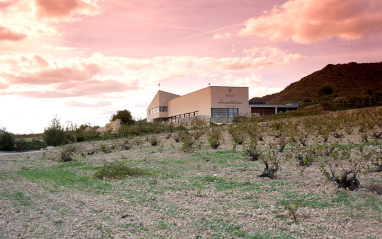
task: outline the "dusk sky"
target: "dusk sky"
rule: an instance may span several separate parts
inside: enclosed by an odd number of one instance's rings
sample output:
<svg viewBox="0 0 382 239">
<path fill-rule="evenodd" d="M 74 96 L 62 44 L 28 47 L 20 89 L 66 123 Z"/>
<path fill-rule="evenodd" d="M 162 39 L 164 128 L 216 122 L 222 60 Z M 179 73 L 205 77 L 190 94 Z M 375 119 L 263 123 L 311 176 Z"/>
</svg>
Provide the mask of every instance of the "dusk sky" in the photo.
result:
<svg viewBox="0 0 382 239">
<path fill-rule="evenodd" d="M 249 86 L 250 97 L 261 96 L 280 91 L 293 82 L 330 64 L 354 62 L 382 62 L 382 0 L 199 0 L 158 0 L 152 1 L 128 0 L 0 0 L 0 128 L 6 127 L 7 131 L 14 133 L 42 133 L 56 115 L 62 122 L 71 121 L 78 124 L 105 125 L 117 110 L 129 109 L 135 118 L 146 118 L 146 109 L 156 93 L 160 82 L 160 90 L 182 95 L 207 87 L 209 82 L 212 86 Z"/>
</svg>

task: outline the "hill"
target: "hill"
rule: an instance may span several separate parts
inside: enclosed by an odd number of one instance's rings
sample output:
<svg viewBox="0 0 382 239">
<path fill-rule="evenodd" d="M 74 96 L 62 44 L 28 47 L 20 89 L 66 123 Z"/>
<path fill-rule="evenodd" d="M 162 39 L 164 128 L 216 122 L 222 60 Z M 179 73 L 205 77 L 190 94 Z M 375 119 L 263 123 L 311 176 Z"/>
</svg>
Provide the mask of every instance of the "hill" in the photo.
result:
<svg viewBox="0 0 382 239">
<path fill-rule="evenodd" d="M 292 83 L 281 92 L 261 97 L 255 97 L 250 100 L 257 101 L 264 101 L 268 104 L 283 103 L 302 103 L 309 100 L 313 102 L 317 99 L 317 92 L 320 87 L 326 83 L 330 83 L 334 89 L 334 96 L 349 97 L 371 94 L 382 91 L 382 62 L 376 63 L 360 63 L 352 62 L 347 64 L 328 65 L 322 69 L 311 74 L 303 78 L 299 81 Z"/>
</svg>

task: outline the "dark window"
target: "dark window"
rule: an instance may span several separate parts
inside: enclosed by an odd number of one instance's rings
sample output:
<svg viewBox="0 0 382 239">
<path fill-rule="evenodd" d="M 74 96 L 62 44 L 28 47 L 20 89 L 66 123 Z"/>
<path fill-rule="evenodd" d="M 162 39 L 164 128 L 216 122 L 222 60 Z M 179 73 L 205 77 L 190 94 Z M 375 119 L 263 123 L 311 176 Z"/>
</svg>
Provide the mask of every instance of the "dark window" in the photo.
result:
<svg viewBox="0 0 382 239">
<path fill-rule="evenodd" d="M 236 108 L 212 108 L 211 111 L 211 118 L 233 118 L 238 115 L 238 109 Z"/>
</svg>

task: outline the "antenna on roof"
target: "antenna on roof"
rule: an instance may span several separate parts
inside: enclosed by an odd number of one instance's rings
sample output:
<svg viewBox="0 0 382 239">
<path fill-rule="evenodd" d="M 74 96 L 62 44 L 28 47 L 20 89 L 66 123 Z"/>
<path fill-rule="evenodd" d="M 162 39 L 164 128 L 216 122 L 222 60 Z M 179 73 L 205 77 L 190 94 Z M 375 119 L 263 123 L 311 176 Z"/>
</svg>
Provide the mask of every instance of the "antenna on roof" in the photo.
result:
<svg viewBox="0 0 382 239">
<path fill-rule="evenodd" d="M 210 83 L 207 84 L 210 86 Z"/>
<path fill-rule="evenodd" d="M 158 85 L 158 90 L 160 90 L 160 82 Z"/>
</svg>

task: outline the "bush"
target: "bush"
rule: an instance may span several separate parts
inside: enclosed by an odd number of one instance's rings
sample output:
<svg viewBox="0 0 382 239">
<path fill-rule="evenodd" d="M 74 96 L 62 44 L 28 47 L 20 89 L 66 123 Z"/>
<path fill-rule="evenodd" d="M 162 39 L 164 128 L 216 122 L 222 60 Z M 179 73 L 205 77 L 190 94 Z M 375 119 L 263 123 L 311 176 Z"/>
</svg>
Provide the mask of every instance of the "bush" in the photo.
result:
<svg viewBox="0 0 382 239">
<path fill-rule="evenodd" d="M 110 163 L 106 163 L 92 176 L 99 179 L 109 178 L 114 179 L 122 179 L 126 177 L 126 176 L 145 175 L 150 175 L 154 174 L 150 171 L 137 168 L 132 168 L 126 165 L 122 162 L 114 162 Z"/>
<path fill-rule="evenodd" d="M 47 128 L 44 130 L 43 137 L 44 142 L 48 145 L 53 146 L 58 146 L 64 144 L 66 139 L 66 134 L 64 130 L 64 129 L 60 123 L 60 121 L 56 116 L 52 121 L 51 125 Z"/>
<path fill-rule="evenodd" d="M 180 149 L 183 152 L 188 153 L 193 152 L 195 148 L 193 146 L 195 141 L 192 136 L 192 135 L 187 132 L 182 132 L 180 137 L 182 142 L 182 145 Z"/>
<path fill-rule="evenodd" d="M 14 150 L 15 142 L 14 136 L 10 133 L 5 131 L 1 134 L 0 135 L 0 150 L 9 151 L 10 151 Z"/>
<path fill-rule="evenodd" d="M 207 138 L 208 136 L 208 141 L 210 145 L 213 149 L 217 149 L 220 145 L 221 143 L 222 134 L 221 130 L 223 129 L 216 127 L 212 127 L 210 132 L 208 133 Z"/>
<path fill-rule="evenodd" d="M 17 140 L 15 144 L 16 146 L 16 151 L 20 152 L 24 152 L 26 149 L 26 141 L 24 139 L 21 139 Z"/>
<path fill-rule="evenodd" d="M 79 151 L 79 149 L 74 145 L 70 145 L 62 149 L 60 153 L 60 157 L 59 161 L 65 162 L 72 161 L 73 161 L 73 157 L 75 153 Z"/>
<path fill-rule="evenodd" d="M 149 142 L 150 142 L 151 146 L 157 146 L 159 143 L 159 141 L 156 135 L 152 135 L 154 136 L 148 138 Z"/>
<path fill-rule="evenodd" d="M 27 150 L 31 150 L 45 148 L 49 145 L 47 145 L 42 141 L 36 139 L 32 139 L 32 140 L 28 142 L 27 140 L 25 149 Z"/>
<path fill-rule="evenodd" d="M 112 122 L 116 120 L 117 119 L 121 119 L 122 124 L 127 125 L 133 125 L 134 123 L 134 121 L 130 111 L 126 110 L 122 110 L 124 111 L 117 111 L 117 113 L 113 115 L 112 116 L 110 120 Z"/>
</svg>

